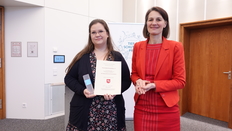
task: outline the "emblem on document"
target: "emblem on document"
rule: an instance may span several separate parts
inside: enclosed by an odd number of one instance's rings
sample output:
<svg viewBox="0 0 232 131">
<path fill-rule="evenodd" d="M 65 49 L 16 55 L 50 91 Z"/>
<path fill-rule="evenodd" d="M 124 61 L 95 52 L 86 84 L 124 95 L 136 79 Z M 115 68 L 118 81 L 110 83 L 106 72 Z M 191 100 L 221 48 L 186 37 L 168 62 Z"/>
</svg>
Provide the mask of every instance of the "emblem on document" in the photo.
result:
<svg viewBox="0 0 232 131">
<path fill-rule="evenodd" d="M 110 79 L 106 79 L 106 82 L 109 83 L 112 81 Z"/>
</svg>

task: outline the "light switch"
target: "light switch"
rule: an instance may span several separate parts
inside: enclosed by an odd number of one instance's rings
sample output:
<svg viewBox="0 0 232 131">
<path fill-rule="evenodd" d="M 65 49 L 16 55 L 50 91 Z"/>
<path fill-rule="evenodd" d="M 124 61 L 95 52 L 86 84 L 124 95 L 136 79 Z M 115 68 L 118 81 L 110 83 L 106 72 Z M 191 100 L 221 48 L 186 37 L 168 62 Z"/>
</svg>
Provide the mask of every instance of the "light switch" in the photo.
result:
<svg viewBox="0 0 232 131">
<path fill-rule="evenodd" d="M 57 76 L 57 68 L 53 68 L 53 76 Z"/>
<path fill-rule="evenodd" d="M 57 47 L 53 47 L 53 52 L 56 53 L 57 53 L 58 49 Z"/>
</svg>

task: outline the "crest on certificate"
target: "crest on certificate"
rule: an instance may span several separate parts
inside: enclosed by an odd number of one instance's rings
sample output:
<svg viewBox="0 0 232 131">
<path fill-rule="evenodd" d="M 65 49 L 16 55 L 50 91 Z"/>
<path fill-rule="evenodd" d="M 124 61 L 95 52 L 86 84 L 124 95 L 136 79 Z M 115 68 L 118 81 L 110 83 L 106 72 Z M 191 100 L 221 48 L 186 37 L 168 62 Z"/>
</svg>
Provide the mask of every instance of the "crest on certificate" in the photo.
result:
<svg viewBox="0 0 232 131">
<path fill-rule="evenodd" d="M 109 83 L 110 83 L 111 80 L 110 79 L 106 79 L 106 82 Z"/>
</svg>

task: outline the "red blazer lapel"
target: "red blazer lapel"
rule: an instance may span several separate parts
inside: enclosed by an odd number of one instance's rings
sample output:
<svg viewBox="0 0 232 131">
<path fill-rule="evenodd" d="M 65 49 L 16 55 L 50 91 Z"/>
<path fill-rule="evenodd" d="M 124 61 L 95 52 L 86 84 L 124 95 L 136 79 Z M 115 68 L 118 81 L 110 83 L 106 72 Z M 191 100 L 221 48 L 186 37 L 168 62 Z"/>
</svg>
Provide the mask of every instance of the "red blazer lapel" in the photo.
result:
<svg viewBox="0 0 232 131">
<path fill-rule="evenodd" d="M 141 44 L 139 51 L 141 56 L 139 57 L 141 58 L 140 61 L 140 66 L 141 70 L 140 68 L 141 73 L 140 71 L 143 80 L 144 78 L 145 80 L 145 66 L 146 60 L 145 62 L 146 56 L 146 49 L 147 41 L 145 44 L 145 42 Z"/>
<path fill-rule="evenodd" d="M 167 41 L 166 38 L 163 38 L 163 40 L 162 47 L 161 47 L 159 56 L 156 67 L 154 78 L 156 78 L 156 76 L 158 73 L 164 61 L 168 55 L 169 53 L 169 46 Z"/>
</svg>

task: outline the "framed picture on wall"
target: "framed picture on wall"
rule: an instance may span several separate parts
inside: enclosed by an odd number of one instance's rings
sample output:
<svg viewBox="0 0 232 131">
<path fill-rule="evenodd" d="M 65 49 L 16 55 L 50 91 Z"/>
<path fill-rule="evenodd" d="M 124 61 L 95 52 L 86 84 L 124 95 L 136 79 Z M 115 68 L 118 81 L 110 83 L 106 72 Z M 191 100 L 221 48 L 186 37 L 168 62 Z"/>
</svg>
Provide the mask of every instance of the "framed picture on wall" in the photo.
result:
<svg viewBox="0 0 232 131">
<path fill-rule="evenodd" d="M 27 56 L 30 57 L 38 57 L 38 42 L 27 42 Z"/>
<path fill-rule="evenodd" d="M 11 57 L 21 57 L 22 55 L 22 46 L 21 42 L 11 42 Z"/>
</svg>

